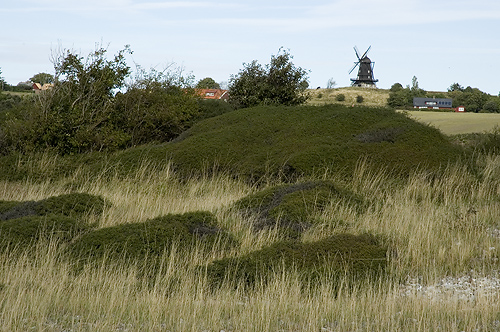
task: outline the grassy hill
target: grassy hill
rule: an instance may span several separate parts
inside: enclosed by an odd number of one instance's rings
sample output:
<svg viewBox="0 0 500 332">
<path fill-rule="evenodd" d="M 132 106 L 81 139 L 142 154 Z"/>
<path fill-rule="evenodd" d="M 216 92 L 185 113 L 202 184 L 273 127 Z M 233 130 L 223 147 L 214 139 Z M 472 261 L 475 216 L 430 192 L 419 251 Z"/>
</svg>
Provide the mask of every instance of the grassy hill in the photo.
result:
<svg viewBox="0 0 500 332">
<path fill-rule="evenodd" d="M 344 88 L 326 89 L 313 89 L 306 91 L 311 95 L 311 99 L 308 102 L 309 105 L 323 105 L 331 103 L 338 103 L 349 106 L 354 105 L 359 105 L 355 98 L 359 95 L 364 98 L 362 105 L 367 106 L 383 107 L 387 106 L 387 100 L 389 97 L 389 90 L 381 89 L 371 89 L 355 87 L 342 87 Z M 336 97 L 341 94 L 345 95 L 345 100 L 341 102 L 337 101 Z"/>
<path fill-rule="evenodd" d="M 411 120 L 405 115 L 386 108 L 350 107 L 339 105 L 294 107 L 258 107 L 250 109 L 243 109 L 199 122 L 173 142 L 167 144 L 134 148 L 114 155 L 111 159 L 127 167 L 139 164 L 141 159 L 146 157 L 155 160 L 171 159 L 174 166 L 180 173 L 191 174 L 217 169 L 235 175 L 256 180 L 266 175 L 281 175 L 291 179 L 304 175 L 309 176 L 323 174 L 326 170 L 351 176 L 357 163 L 361 158 L 365 158 L 377 167 L 391 170 L 400 174 L 407 174 L 418 167 L 430 170 L 436 170 L 450 162 L 457 160 L 462 152 L 458 147 L 454 146 L 438 130 Z"/>
</svg>

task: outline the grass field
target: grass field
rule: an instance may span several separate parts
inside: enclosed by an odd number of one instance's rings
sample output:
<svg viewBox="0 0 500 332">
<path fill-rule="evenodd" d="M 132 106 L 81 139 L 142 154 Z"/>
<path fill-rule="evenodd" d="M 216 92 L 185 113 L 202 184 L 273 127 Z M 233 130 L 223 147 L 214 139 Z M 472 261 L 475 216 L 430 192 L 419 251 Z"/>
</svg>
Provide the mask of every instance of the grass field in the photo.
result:
<svg viewBox="0 0 500 332">
<path fill-rule="evenodd" d="M 500 158 L 481 159 L 484 164 L 484 176 L 478 181 L 459 168 L 452 167 L 439 179 L 417 172 L 405 185 L 396 185 L 383 173 L 371 174 L 365 164 L 360 163 L 348 189 L 371 198 L 373 203 L 367 211 L 357 211 L 344 204 L 331 204 L 317 216 L 323 221 L 305 233 L 303 241 L 310 242 L 347 230 L 354 234 L 372 232 L 384 235 L 391 250 L 388 274 L 377 281 L 350 287 L 347 280 L 338 291 L 327 279 L 316 288 L 303 287 L 298 272 L 278 271 L 275 279 L 252 290 L 230 287 L 212 290 L 204 277 L 195 274 L 195 267 L 217 259 L 221 254 L 216 251 L 207 255 L 197 251 L 184 252 L 174 249 L 163 258 L 164 268 L 151 279 L 140 279 L 135 266 L 123 266 L 103 263 L 75 274 L 71 262 L 61 248 L 51 243 L 35 243 L 26 252 L 21 249 L 0 252 L 0 330 L 6 331 L 344 331 L 496 331 L 500 326 L 500 305 L 498 216 L 500 212 L 499 193 Z M 231 203 L 258 189 L 225 176 L 179 181 L 169 167 L 158 169 L 146 166 L 133 177 L 104 180 L 100 177 L 90 178 L 78 173 L 64 179 L 35 183 L 29 180 L 21 182 L 0 181 L 0 200 L 37 200 L 69 192 L 72 183 L 79 183 L 77 190 L 103 196 L 113 204 L 97 217 L 100 228 L 142 220 L 164 214 L 203 210 L 215 212 L 220 225 L 238 237 L 242 245 L 232 255 L 257 250 L 280 239 L 274 231 L 255 233 L 248 230 L 252 221 L 231 212 Z"/>
<path fill-rule="evenodd" d="M 495 128 L 500 126 L 500 114 L 484 113 L 467 113 L 445 112 L 423 111 L 408 111 L 407 113 L 414 119 L 423 123 L 428 124 L 437 128 L 447 135 L 490 132 Z M 342 87 L 344 88 L 307 90 L 311 97 L 307 104 L 312 105 L 323 105 L 331 103 L 339 103 L 345 105 L 360 105 L 356 101 L 356 96 L 361 95 L 364 99 L 362 105 L 367 106 L 376 106 L 383 107 L 387 106 L 387 100 L 389 96 L 389 90 L 379 89 L 371 89 L 352 87 Z M 340 94 L 345 95 L 345 101 L 340 102 L 335 99 Z"/>
<path fill-rule="evenodd" d="M 421 122 L 429 124 L 441 130 L 445 134 L 449 135 L 488 132 L 500 126 L 500 114 L 493 113 L 467 113 L 445 112 L 419 111 L 408 111 L 407 113 L 413 118 Z"/>
</svg>

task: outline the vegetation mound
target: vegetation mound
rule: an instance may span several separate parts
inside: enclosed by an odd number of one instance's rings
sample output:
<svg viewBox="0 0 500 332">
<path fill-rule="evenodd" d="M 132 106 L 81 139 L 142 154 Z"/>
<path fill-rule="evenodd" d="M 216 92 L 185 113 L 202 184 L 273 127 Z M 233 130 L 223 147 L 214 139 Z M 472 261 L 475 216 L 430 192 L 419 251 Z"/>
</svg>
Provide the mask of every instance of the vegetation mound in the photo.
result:
<svg viewBox="0 0 500 332">
<path fill-rule="evenodd" d="M 266 282 L 272 277 L 273 273 L 280 273 L 282 269 L 291 270 L 295 269 L 304 280 L 311 282 L 325 280 L 335 283 L 342 277 L 346 276 L 353 279 L 376 275 L 384 269 L 387 263 L 386 255 L 387 249 L 375 236 L 368 234 L 361 235 L 339 234 L 316 242 L 304 243 L 292 240 L 279 242 L 267 247 L 240 257 L 226 258 L 212 262 L 207 267 L 207 276 L 212 283 L 217 286 L 225 282 L 237 284 L 243 284 L 250 287 L 261 281 Z"/>
<path fill-rule="evenodd" d="M 95 227 L 97 225 L 91 225 L 86 222 L 83 217 L 88 213 L 101 214 L 108 203 L 101 197 L 83 193 L 74 193 L 52 197 L 38 201 L 16 202 L 18 201 L 0 201 L 0 237 L 2 246 L 18 246 L 25 247 L 42 239 L 51 240 L 56 240 L 60 242 L 69 242 L 75 237 Z"/>
<path fill-rule="evenodd" d="M 0 220 L 8 220 L 31 216 L 45 216 L 50 214 L 67 216 L 79 218 L 86 213 L 100 214 L 108 204 L 102 197 L 92 195 L 84 193 L 72 193 L 52 197 L 38 201 L 17 202 L 11 201 L 0 201 Z"/>
<path fill-rule="evenodd" d="M 73 238 L 89 230 L 94 226 L 77 219 L 62 215 L 32 216 L 34 215 L 13 219 L 0 221 L 0 245 L 3 247 L 13 248 L 11 247 L 27 248 L 41 240 L 49 241 L 54 240 L 60 242 L 70 242 Z"/>
<path fill-rule="evenodd" d="M 98 261 L 102 259 L 142 261 L 148 260 L 153 261 L 169 251 L 174 244 L 180 249 L 184 249 L 199 245 L 210 250 L 220 242 L 221 247 L 234 245 L 234 240 L 230 235 L 217 227 L 215 215 L 208 212 L 190 212 L 183 214 L 171 214 L 148 220 L 144 222 L 124 224 L 100 229 L 85 234 L 72 243 L 69 249 L 72 255 L 78 260 L 82 262 Z"/>
<path fill-rule="evenodd" d="M 297 235 L 311 225 L 313 214 L 322 211 L 327 205 L 340 202 L 352 205 L 358 208 L 363 206 L 363 200 L 348 190 L 342 189 L 330 181 L 310 181 L 302 183 L 288 184 L 267 188 L 254 194 L 244 197 L 235 203 L 235 208 L 245 215 L 255 215 L 258 221 L 253 225 L 257 229 L 281 227 L 288 230 L 292 236 Z"/>
<path fill-rule="evenodd" d="M 293 180 L 298 176 L 320 174 L 328 170 L 352 176 L 354 168 L 361 157 L 367 158 L 374 167 L 387 168 L 401 174 L 407 174 L 416 167 L 434 171 L 450 162 L 456 161 L 463 151 L 452 144 L 438 130 L 412 120 L 405 115 L 386 108 L 354 107 L 347 107 L 341 105 L 282 107 L 259 107 L 234 111 L 199 122 L 173 142 L 163 145 L 139 147 L 115 154 L 112 159 L 121 164 L 127 169 L 140 163 L 145 157 L 163 162 L 170 158 L 179 171 L 188 175 L 216 169 L 255 180 L 259 179 L 266 175 L 280 175 Z"/>
</svg>

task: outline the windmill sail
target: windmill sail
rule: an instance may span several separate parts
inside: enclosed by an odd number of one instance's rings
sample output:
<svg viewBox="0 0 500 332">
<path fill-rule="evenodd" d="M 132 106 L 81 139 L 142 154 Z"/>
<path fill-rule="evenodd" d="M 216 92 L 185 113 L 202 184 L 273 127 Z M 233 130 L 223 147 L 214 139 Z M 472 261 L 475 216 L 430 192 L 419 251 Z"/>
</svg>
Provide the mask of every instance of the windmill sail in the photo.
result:
<svg viewBox="0 0 500 332">
<path fill-rule="evenodd" d="M 358 60 L 350 70 L 349 74 L 353 72 L 356 67 L 359 67 L 358 74 L 356 79 L 351 79 L 352 83 L 352 86 L 364 86 L 375 87 L 375 83 L 379 81 L 373 78 L 373 71 L 374 63 L 366 56 L 371 48 L 371 46 L 364 52 L 362 56 L 358 55 L 360 54 L 356 46 L 354 46 L 354 50 Z"/>
</svg>

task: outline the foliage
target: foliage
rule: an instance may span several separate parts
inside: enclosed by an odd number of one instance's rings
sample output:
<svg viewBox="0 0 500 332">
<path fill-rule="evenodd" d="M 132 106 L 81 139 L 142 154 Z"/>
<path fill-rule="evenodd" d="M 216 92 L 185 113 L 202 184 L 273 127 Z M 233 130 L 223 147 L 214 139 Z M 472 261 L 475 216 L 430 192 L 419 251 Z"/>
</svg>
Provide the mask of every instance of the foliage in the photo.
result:
<svg viewBox="0 0 500 332">
<path fill-rule="evenodd" d="M 13 201 L 0 201 L 0 246 L 18 246 L 25 247 L 33 244 L 42 239 L 47 240 L 55 240 L 65 242 L 70 242 L 75 237 L 91 229 L 97 225 L 93 224 L 88 224 L 84 218 L 88 213 L 100 214 L 108 204 L 100 197 L 82 193 L 75 193 L 57 196 L 38 201 L 17 202 Z"/>
<path fill-rule="evenodd" d="M 416 165 L 425 170 L 438 170 L 449 162 L 455 162 L 462 154 L 462 149 L 453 145 L 436 129 L 407 118 L 404 114 L 385 108 L 355 107 L 355 108 L 334 104 L 319 107 L 311 106 L 285 107 L 260 107 L 238 110 L 198 122 L 174 142 L 164 145 L 140 147 L 117 153 L 108 159 L 107 163 L 118 163 L 126 167 L 129 171 L 138 166 L 144 157 L 161 162 L 169 155 L 175 168 L 183 175 L 189 176 L 220 171 L 225 172 L 254 181 L 258 181 L 267 176 L 279 176 L 292 181 L 302 175 L 322 174 L 327 170 L 348 176 L 352 175 L 358 161 L 362 157 L 368 158 L 373 168 L 386 168 L 390 171 L 400 175 L 408 174 Z M 358 135 L 369 135 L 380 130 L 391 130 L 395 127 L 391 141 L 368 142 L 358 139 Z"/>
<path fill-rule="evenodd" d="M 500 111 L 500 98 L 496 97 L 493 97 L 490 99 L 484 104 L 483 109 L 485 111 L 489 113 L 499 113 Z"/>
<path fill-rule="evenodd" d="M 111 60 L 106 59 L 106 50 L 102 48 L 97 49 L 85 59 L 74 51 L 64 51 L 55 58 L 54 63 L 56 74 L 54 87 L 40 94 L 33 100 L 27 100 L 19 108 L 19 116 L 6 121 L 3 128 L 8 138 L 8 143 L 11 149 L 27 152 L 53 148 L 61 154 L 69 154 L 87 151 L 119 148 L 125 146 L 128 138 L 121 131 L 116 129 L 109 120 L 113 110 L 112 103 L 115 90 L 122 87 L 130 71 L 125 62 L 125 54 L 131 51 L 126 47 Z"/>
<path fill-rule="evenodd" d="M 340 94 L 336 95 L 335 99 L 340 102 L 346 101 L 345 100 L 345 95 L 343 94 Z"/>
<path fill-rule="evenodd" d="M 390 91 L 393 92 L 397 92 L 403 89 L 403 88 L 402 84 L 398 83 L 395 83 L 391 86 Z"/>
<path fill-rule="evenodd" d="M 28 248 L 42 239 L 46 241 L 55 240 L 61 242 L 69 242 L 79 235 L 90 230 L 92 226 L 85 223 L 80 220 L 66 216 L 50 214 L 45 216 L 28 216 L 4 221 L 0 221 L 0 247 L 17 247 Z"/>
<path fill-rule="evenodd" d="M 476 88 L 471 88 L 470 86 L 462 90 L 458 90 L 450 92 L 449 93 L 453 100 L 453 107 L 464 106 L 468 112 L 478 112 L 482 110 L 491 97 L 486 93 L 483 92 Z"/>
<path fill-rule="evenodd" d="M 273 229 L 277 227 L 284 229 L 289 236 L 297 237 L 314 222 L 314 216 L 324 210 L 324 208 L 330 204 L 343 203 L 353 206 L 355 208 L 361 208 L 364 203 L 362 199 L 351 192 L 342 188 L 330 181 L 308 181 L 303 183 L 287 184 L 267 188 L 254 194 L 244 197 L 235 203 L 235 208 L 244 215 L 252 215 L 256 217 L 256 221 L 254 227 L 258 229 L 268 228 Z"/>
<path fill-rule="evenodd" d="M 51 74 L 42 72 L 42 73 L 35 74 L 34 76 L 30 78 L 30 81 L 34 83 L 39 83 L 42 85 L 49 83 L 54 83 L 55 81 L 55 79 L 53 75 Z"/>
<path fill-rule="evenodd" d="M 236 75 L 232 75 L 229 84 L 230 102 L 234 104 L 237 108 L 244 108 L 259 105 L 298 105 L 304 103 L 309 97 L 303 93 L 308 86 L 307 75 L 307 71 L 300 67 L 296 67 L 291 61 L 293 57 L 288 51 L 281 49 L 276 56 L 273 55 L 269 64 L 264 67 L 255 60 L 248 64 L 244 64 L 244 68 Z"/>
<path fill-rule="evenodd" d="M 448 92 L 459 91 L 464 91 L 464 88 L 458 83 L 453 83 L 453 85 L 452 83 L 448 89 Z"/>
<path fill-rule="evenodd" d="M 116 97 L 112 122 L 116 128 L 120 128 L 130 139 L 130 145 L 137 145 L 153 141 L 162 142 L 171 140 L 187 128 L 191 120 L 199 114 L 199 107 L 195 97 L 194 90 L 187 87 L 188 83 L 182 75 L 181 69 L 159 72 L 153 70 L 149 73 L 142 71 L 133 83 L 129 85 L 126 93 L 119 93 Z"/>
<path fill-rule="evenodd" d="M 232 104 L 222 100 L 203 99 L 199 98 L 198 103 L 199 111 L 197 115 L 191 119 L 191 123 L 195 123 L 204 119 L 214 117 L 229 112 L 234 111 L 234 108 Z"/>
<path fill-rule="evenodd" d="M 123 224 L 117 226 L 102 228 L 85 234 L 72 243 L 69 249 L 74 258 L 85 262 L 97 261 L 104 258 L 115 260 L 138 260 L 143 262 L 147 259 L 153 263 L 165 253 L 170 251 L 172 245 L 177 244 L 179 249 L 196 248 L 196 244 L 202 246 L 198 249 L 212 249 L 220 241 L 221 248 L 234 245 L 235 243 L 232 237 L 216 226 L 216 217 L 211 213 L 201 211 L 181 214 L 171 214 L 147 220 L 143 222 Z"/>
<path fill-rule="evenodd" d="M 212 78 L 208 77 L 207 77 L 203 79 L 202 79 L 197 83 L 195 88 L 198 89 L 219 89 L 221 88 L 219 83 L 215 82 Z"/>
<path fill-rule="evenodd" d="M 192 77 L 183 75 L 181 69 L 167 67 L 162 73 L 155 70 L 147 73 L 139 67 L 136 78 L 125 86 L 125 81 L 130 72 L 124 56 L 132 51 L 127 46 L 110 60 L 106 57 L 107 49 L 99 48 L 85 58 L 72 51 L 66 51 L 55 57 L 54 64 L 56 70 L 55 85 L 52 89 L 25 99 L 14 107 L 8 116 L 0 113 L 0 148 L 7 153 L 17 152 L 30 153 L 37 151 L 53 150 L 62 155 L 68 155 L 96 151 L 111 151 L 149 142 L 163 142 L 171 140 L 187 128 L 199 115 L 199 106 L 193 89 L 190 88 Z M 118 90 L 128 88 L 123 93 Z"/>
<path fill-rule="evenodd" d="M 206 270 L 209 280 L 215 285 L 221 285 L 225 280 L 235 285 L 241 284 L 251 287 L 257 283 L 270 281 L 274 273 L 280 273 L 282 269 L 289 271 L 297 270 L 305 282 L 314 283 L 328 277 L 328 282 L 336 285 L 342 278 L 347 276 L 353 279 L 359 279 L 364 277 L 377 275 L 385 268 L 387 247 L 381 245 L 378 238 L 369 234 L 360 235 L 344 234 L 338 234 L 325 239 L 314 242 L 306 243 L 291 240 L 276 243 L 260 250 L 238 257 L 217 260 L 209 264 Z"/>
<path fill-rule="evenodd" d="M 80 218 L 91 212 L 96 215 L 101 214 L 105 208 L 110 205 L 101 197 L 83 193 L 73 193 L 50 197 L 41 201 L 13 202 L 0 202 L 0 220 L 8 220 L 31 216 L 36 216 L 59 215 L 71 217 Z"/>
<path fill-rule="evenodd" d="M 364 100 L 363 96 L 359 95 L 357 96 L 356 97 L 356 102 L 358 103 L 362 103 Z"/>
</svg>

